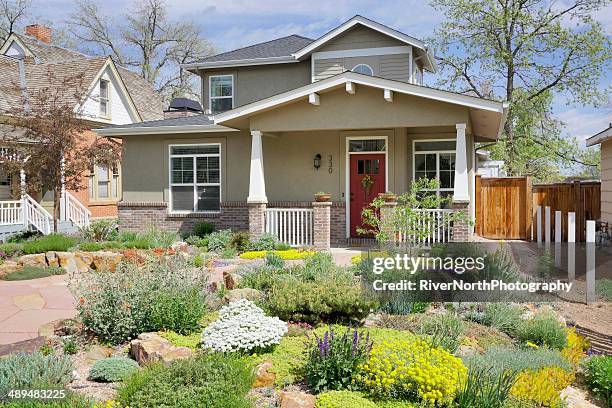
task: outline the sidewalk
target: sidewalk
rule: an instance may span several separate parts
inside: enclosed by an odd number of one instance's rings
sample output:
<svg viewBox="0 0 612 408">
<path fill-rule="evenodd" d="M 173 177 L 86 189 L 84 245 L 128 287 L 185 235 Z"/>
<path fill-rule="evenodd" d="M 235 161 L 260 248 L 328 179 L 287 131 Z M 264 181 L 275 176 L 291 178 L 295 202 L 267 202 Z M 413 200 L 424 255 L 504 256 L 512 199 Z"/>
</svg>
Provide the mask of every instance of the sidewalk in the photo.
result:
<svg viewBox="0 0 612 408">
<path fill-rule="evenodd" d="M 60 275 L 25 281 L 0 281 L 0 345 L 5 345 L 26 340 L 30 340 L 39 337 L 39 327 L 58 319 L 73 318 L 76 314 L 73 297 L 67 287 L 67 275 Z"/>
</svg>

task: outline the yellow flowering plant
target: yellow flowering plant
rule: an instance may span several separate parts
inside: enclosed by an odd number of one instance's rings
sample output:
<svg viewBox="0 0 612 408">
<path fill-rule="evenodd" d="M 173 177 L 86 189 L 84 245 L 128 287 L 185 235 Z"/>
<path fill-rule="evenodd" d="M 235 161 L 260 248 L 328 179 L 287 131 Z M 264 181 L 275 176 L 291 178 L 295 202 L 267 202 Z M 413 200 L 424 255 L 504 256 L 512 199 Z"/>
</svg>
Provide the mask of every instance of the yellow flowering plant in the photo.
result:
<svg viewBox="0 0 612 408">
<path fill-rule="evenodd" d="M 418 338 L 414 337 L 408 340 L 399 340 L 385 341 L 373 347 L 369 360 L 360 366 L 361 372 L 357 375 L 356 379 L 364 388 L 377 397 L 386 398 L 416 398 L 428 403 L 446 403 L 452 400 L 455 395 L 467 378 L 467 369 L 460 359 L 441 348 L 437 348 Z"/>
<path fill-rule="evenodd" d="M 286 260 L 294 260 L 303 259 L 315 253 L 315 251 L 311 251 L 302 249 L 291 249 L 287 250 L 261 251 L 251 251 L 243 252 L 240 256 L 240 258 L 245 259 L 256 259 L 265 258 L 267 253 L 271 252 L 278 255 L 281 259 Z"/>
<path fill-rule="evenodd" d="M 577 333 L 575 328 L 566 328 L 567 338 L 567 345 L 562 351 L 563 356 L 568 359 L 569 362 L 574 365 L 578 365 L 582 359 L 586 356 L 585 352 L 589 349 L 590 345 L 589 340 L 585 337 Z"/>
<path fill-rule="evenodd" d="M 545 367 L 537 370 L 526 370 L 520 373 L 511 389 L 510 394 L 515 397 L 521 400 L 536 404 L 539 406 L 554 407 L 563 407 L 559 392 L 572 383 L 575 377 L 573 373 L 565 370 L 559 367 Z"/>
</svg>

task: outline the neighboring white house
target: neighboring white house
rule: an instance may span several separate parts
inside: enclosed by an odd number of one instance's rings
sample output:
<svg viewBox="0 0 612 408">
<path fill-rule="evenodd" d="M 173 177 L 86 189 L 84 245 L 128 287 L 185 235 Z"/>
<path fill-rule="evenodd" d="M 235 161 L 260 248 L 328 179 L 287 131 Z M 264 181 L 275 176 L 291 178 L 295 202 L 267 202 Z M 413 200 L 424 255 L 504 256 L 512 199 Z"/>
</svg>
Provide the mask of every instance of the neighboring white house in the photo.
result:
<svg viewBox="0 0 612 408">
<path fill-rule="evenodd" d="M 485 150 L 476 150 L 476 165 L 477 167 L 476 174 L 485 177 L 505 177 L 506 173 L 503 168 L 505 164 L 503 160 L 490 160 L 490 152 Z"/>
</svg>

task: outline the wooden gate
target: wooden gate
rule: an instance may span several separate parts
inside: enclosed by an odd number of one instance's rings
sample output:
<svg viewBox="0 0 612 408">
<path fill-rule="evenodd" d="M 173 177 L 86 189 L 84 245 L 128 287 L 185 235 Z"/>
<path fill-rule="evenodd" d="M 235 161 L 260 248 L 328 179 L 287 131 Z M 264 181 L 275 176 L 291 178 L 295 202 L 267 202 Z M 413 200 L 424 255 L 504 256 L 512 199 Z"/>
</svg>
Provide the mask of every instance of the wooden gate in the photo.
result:
<svg viewBox="0 0 612 408">
<path fill-rule="evenodd" d="M 476 219 L 475 230 L 477 234 L 485 238 L 500 239 L 527 239 L 531 226 L 531 177 L 483 178 L 477 174 L 475 187 L 476 193 Z"/>
</svg>

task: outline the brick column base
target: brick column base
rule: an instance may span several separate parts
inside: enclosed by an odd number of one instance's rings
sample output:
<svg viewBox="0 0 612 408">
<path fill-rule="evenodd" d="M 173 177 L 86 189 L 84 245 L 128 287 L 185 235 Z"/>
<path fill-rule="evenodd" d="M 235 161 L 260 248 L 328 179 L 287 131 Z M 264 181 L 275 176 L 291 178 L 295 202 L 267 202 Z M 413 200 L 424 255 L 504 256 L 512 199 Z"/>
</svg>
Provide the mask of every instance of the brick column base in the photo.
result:
<svg viewBox="0 0 612 408">
<path fill-rule="evenodd" d="M 312 204 L 314 212 L 313 217 L 313 231 L 314 229 L 313 238 L 313 244 L 316 249 L 323 250 L 329 250 L 331 246 L 331 210 L 332 202 L 313 202 Z"/>
<path fill-rule="evenodd" d="M 380 208 L 381 231 L 385 236 L 387 242 L 395 242 L 396 238 L 394 228 L 392 221 L 393 213 L 394 210 L 397 205 L 397 202 L 385 202 Z"/>
<path fill-rule="evenodd" d="M 452 242 L 467 242 L 471 240 L 471 231 L 469 223 L 469 214 L 468 210 L 469 202 L 467 201 L 454 201 L 451 205 L 452 209 L 456 212 L 462 213 L 458 220 L 453 221 Z"/>
<path fill-rule="evenodd" d="M 267 207 L 266 203 L 248 203 L 248 213 L 249 233 L 251 237 L 255 239 L 259 237 L 265 233 L 265 212 Z"/>
</svg>

